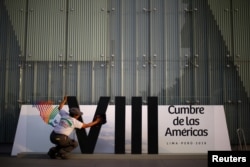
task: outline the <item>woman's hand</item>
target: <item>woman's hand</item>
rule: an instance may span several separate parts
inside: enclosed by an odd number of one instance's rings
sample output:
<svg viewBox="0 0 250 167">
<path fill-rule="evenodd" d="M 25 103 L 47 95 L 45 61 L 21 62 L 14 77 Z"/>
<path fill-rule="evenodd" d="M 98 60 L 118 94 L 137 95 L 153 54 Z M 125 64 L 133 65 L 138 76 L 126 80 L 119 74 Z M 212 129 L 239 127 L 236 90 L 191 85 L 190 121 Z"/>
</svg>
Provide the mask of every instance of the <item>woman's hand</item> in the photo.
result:
<svg viewBox="0 0 250 167">
<path fill-rule="evenodd" d="M 67 102 L 67 96 L 64 96 L 64 97 L 63 101 Z"/>
</svg>

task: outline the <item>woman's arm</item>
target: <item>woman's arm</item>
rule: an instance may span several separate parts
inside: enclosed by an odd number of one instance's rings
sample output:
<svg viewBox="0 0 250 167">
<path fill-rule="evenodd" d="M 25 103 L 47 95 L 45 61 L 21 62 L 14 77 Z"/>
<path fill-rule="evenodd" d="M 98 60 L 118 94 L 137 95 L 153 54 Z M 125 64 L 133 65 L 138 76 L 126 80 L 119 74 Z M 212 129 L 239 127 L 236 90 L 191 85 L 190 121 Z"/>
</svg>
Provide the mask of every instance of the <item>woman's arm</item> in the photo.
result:
<svg viewBox="0 0 250 167">
<path fill-rule="evenodd" d="M 59 105 L 58 109 L 61 110 L 67 101 L 67 95 L 66 97 L 65 95 L 63 100 Z"/>
<path fill-rule="evenodd" d="M 86 128 L 91 127 L 98 124 L 99 122 L 100 124 L 101 118 L 99 117 L 97 117 L 93 122 L 85 124 L 84 122 L 82 128 Z"/>
</svg>

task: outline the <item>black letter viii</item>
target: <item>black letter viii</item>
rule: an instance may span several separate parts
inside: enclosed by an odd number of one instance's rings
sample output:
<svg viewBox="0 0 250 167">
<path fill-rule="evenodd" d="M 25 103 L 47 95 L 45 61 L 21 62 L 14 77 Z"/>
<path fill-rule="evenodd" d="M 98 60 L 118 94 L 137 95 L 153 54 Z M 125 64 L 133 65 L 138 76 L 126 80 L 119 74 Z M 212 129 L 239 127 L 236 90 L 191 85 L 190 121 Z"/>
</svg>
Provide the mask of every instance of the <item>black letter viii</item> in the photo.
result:
<svg viewBox="0 0 250 167">
<path fill-rule="evenodd" d="M 76 129 L 76 132 L 80 148 L 82 153 L 91 154 L 95 151 L 94 150 L 99 134 L 100 130 L 102 125 L 98 125 L 100 126 L 95 126 L 90 128 L 89 134 L 88 136 L 85 129 Z M 96 115 L 101 114 L 105 114 L 110 100 L 110 97 L 100 97 L 95 114 Z M 73 96 L 69 97 L 68 98 L 68 104 L 69 108 L 75 107 L 79 108 L 79 106 L 76 97 L 71 97 Z M 82 117 L 79 117 L 79 121 L 83 122 Z"/>
</svg>

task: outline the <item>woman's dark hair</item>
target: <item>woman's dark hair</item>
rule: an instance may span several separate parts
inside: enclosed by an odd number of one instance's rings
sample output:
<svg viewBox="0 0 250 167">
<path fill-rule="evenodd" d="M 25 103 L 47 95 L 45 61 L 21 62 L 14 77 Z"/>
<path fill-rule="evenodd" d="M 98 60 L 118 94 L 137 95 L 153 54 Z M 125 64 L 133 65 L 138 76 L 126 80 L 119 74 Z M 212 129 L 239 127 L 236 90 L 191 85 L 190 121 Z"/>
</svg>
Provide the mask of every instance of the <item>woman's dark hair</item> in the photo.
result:
<svg viewBox="0 0 250 167">
<path fill-rule="evenodd" d="M 77 114 L 74 114 L 70 112 L 69 114 L 72 118 L 73 117 L 77 116 Z"/>
</svg>

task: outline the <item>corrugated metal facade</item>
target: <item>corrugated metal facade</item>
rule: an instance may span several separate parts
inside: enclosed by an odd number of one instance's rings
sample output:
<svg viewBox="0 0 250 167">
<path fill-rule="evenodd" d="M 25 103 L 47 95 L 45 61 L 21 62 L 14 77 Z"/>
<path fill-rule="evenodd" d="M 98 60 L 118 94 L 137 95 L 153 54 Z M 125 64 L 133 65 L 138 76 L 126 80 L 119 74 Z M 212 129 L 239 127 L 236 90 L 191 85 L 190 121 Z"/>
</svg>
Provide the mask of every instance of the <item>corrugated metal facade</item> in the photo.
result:
<svg viewBox="0 0 250 167">
<path fill-rule="evenodd" d="M 0 61 L 0 74 L 4 81 L 0 83 L 1 96 L 0 113 L 1 128 L 0 133 L 0 142 L 13 142 L 19 111 L 19 103 L 31 104 L 37 101 L 50 99 L 59 102 L 64 95 L 76 95 L 81 104 L 96 104 L 101 96 L 111 96 L 111 103 L 114 103 L 115 96 L 126 96 L 126 103 L 130 105 L 132 96 L 143 96 L 143 102 L 147 104 L 147 96 L 158 96 L 160 105 L 177 104 L 225 105 L 231 143 L 237 144 L 236 128 L 243 128 L 246 134 L 247 142 L 250 143 L 249 121 L 250 115 L 249 109 L 250 85 L 249 73 L 250 69 L 249 63 L 250 57 L 250 24 L 248 20 L 250 15 L 250 1 L 244 0 L 116 0 L 1 0 L 0 7 Z"/>
</svg>

